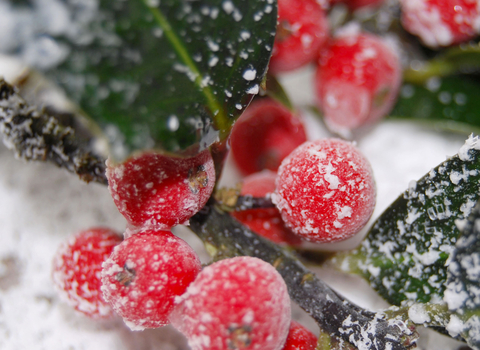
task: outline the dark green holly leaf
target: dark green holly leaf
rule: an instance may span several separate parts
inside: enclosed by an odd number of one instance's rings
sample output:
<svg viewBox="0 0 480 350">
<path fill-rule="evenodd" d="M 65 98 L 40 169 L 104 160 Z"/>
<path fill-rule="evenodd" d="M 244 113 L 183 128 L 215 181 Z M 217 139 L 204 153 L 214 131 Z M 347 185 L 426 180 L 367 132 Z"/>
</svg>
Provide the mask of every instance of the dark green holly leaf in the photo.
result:
<svg viewBox="0 0 480 350">
<path fill-rule="evenodd" d="M 390 115 L 396 118 L 400 118 L 418 121 L 427 123 L 441 129 L 463 132 L 469 134 L 473 131 L 478 133 L 480 130 L 480 93 L 480 83 L 474 79 L 464 76 L 451 76 L 453 77 L 436 78 L 432 78 L 424 85 L 417 85 L 406 83 L 403 86 L 397 103 Z"/>
<path fill-rule="evenodd" d="M 359 274 L 366 278 L 382 297 L 392 304 L 399 305 L 406 300 L 423 303 L 441 301 L 444 294 L 447 277 L 446 263 L 460 234 L 457 224 L 468 216 L 480 196 L 480 139 L 471 137 L 467 141 L 458 154 L 433 169 L 418 181 L 412 184 L 408 190 L 402 195 L 380 216 L 359 248 L 345 255 L 336 258 L 338 264 L 345 270 Z"/>
<path fill-rule="evenodd" d="M 447 329 L 452 336 L 462 336 L 470 346 L 476 349 L 480 349 L 480 206 L 478 203 L 462 230 L 462 235 L 458 240 L 453 251 L 447 271 L 447 280 L 446 289 L 444 295 L 444 301 L 448 303 L 449 310 L 455 314 L 450 316 L 450 320 Z"/>
<path fill-rule="evenodd" d="M 68 53 L 60 65 L 45 70 L 45 74 L 66 90 L 69 96 L 102 127 L 111 142 L 111 153 L 120 160 L 133 151 L 146 148 L 156 148 L 179 153 L 187 151 L 193 153 L 227 137 L 234 121 L 246 107 L 257 91 L 266 71 L 273 43 L 277 18 L 275 0 L 149 0 L 113 1 L 99 0 L 98 9 L 87 4 L 67 3 L 72 23 L 69 30 L 53 37 L 56 43 Z"/>
<path fill-rule="evenodd" d="M 464 73 L 466 74 L 480 71 L 480 46 L 477 44 L 472 44 L 470 45 L 461 45 L 446 49 L 436 57 L 428 61 L 419 63 L 420 62 L 410 63 L 415 67 L 404 70 L 404 81 L 409 83 L 420 84 L 425 83 L 428 79 L 438 77 L 443 77 L 455 74 Z"/>
</svg>

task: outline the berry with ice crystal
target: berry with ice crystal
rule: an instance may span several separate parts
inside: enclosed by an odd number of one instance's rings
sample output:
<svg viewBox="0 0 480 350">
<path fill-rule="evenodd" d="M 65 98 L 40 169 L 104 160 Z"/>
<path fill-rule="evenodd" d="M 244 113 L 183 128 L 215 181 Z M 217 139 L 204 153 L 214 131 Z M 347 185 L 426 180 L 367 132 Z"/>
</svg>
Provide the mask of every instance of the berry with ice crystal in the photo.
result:
<svg viewBox="0 0 480 350">
<path fill-rule="evenodd" d="M 201 264 L 195 251 L 183 240 L 175 236 L 171 232 L 144 228 L 128 238 L 115 248 L 112 254 L 103 265 L 102 276 L 102 289 L 104 297 L 132 330 L 142 330 L 146 328 L 155 328 L 169 324 L 169 317 L 174 305 L 174 298 L 183 294 L 188 286 L 195 278 L 201 269 Z"/>
<path fill-rule="evenodd" d="M 399 60 L 394 51 L 383 42 L 381 38 L 370 34 L 359 33 L 354 27 L 350 27 L 333 40 L 327 49 L 322 52 L 315 76 L 315 83 L 317 102 L 324 116 L 324 120 L 331 130 L 343 136 L 349 137 L 351 131 L 360 127 L 377 121 L 388 114 L 396 100 L 401 82 L 401 68 Z"/>
<path fill-rule="evenodd" d="M 278 102 L 269 98 L 255 100 L 237 121 L 232 131 L 231 138 L 231 147 L 232 155 L 238 167 L 243 173 L 247 175 L 255 173 L 265 169 L 276 171 L 284 158 L 294 149 L 299 145 L 306 141 L 306 134 L 302 123 L 299 117 L 294 114 Z"/>
<path fill-rule="evenodd" d="M 232 212 L 232 216 L 256 233 L 276 243 L 285 243 L 291 245 L 301 244 L 301 239 L 293 233 L 285 225 L 277 208 L 261 208 Z M 242 184 L 241 195 L 245 196 L 260 197 L 266 197 L 275 191 L 275 182 L 277 174 L 268 170 L 251 175 L 243 179 Z"/>
<path fill-rule="evenodd" d="M 151 225 L 167 229 L 179 224 L 184 224 L 205 205 L 211 194 L 215 183 L 215 171 L 212 158 L 208 149 L 194 157 L 188 158 L 172 157 L 157 153 L 147 152 L 131 157 L 121 164 L 115 165 L 109 160 L 106 174 L 108 179 L 110 192 L 117 207 L 121 214 L 125 216 L 130 225 L 135 226 Z"/>
<path fill-rule="evenodd" d="M 102 264 L 110 255 L 114 247 L 122 241 L 121 237 L 113 231 L 107 228 L 97 227 L 82 231 L 72 237 L 60 247 L 54 258 L 52 275 L 54 284 L 66 301 L 78 311 L 89 317 L 97 319 L 108 318 L 114 315 L 113 310 L 104 299 L 100 290 L 101 286 L 100 272 L 102 268 Z"/>
<path fill-rule="evenodd" d="M 460 43 L 472 39 L 477 36 L 480 31 L 480 0 L 401 0 L 400 2 L 402 11 L 401 20 L 405 29 L 411 33 L 418 36 L 425 45 L 434 48 L 441 46 L 448 46 Z"/>
<path fill-rule="evenodd" d="M 186 336 L 192 349 L 199 350 L 217 350 L 234 349 L 251 350 L 255 349 L 268 350 L 281 350 L 287 336 L 291 318 L 290 311 L 290 301 L 285 282 L 275 268 L 260 259 L 249 257 L 238 257 L 219 261 L 205 268 L 188 288 L 186 293 L 180 298 L 171 319 L 174 326 Z"/>
<path fill-rule="evenodd" d="M 284 160 L 279 168 L 275 192 L 272 196 L 273 201 L 279 209 L 286 224 L 297 234 L 308 240 L 316 242 L 332 242 L 344 240 L 351 237 L 360 231 L 368 221 L 374 209 L 376 191 L 371 167 L 367 160 L 353 144 L 339 139 L 324 139 L 304 143 L 295 150 Z"/>
<path fill-rule="evenodd" d="M 317 339 L 315 335 L 303 326 L 297 322 L 292 320 L 288 336 L 284 346 L 283 350 L 315 350 L 317 345 Z"/>
<path fill-rule="evenodd" d="M 273 73 L 285 72 L 293 70 L 315 60 L 321 47 L 325 44 L 328 38 L 329 30 L 328 23 L 325 11 L 319 3 L 315 0 L 278 0 L 278 23 L 273 51 L 269 67 L 269 70 Z"/>
</svg>

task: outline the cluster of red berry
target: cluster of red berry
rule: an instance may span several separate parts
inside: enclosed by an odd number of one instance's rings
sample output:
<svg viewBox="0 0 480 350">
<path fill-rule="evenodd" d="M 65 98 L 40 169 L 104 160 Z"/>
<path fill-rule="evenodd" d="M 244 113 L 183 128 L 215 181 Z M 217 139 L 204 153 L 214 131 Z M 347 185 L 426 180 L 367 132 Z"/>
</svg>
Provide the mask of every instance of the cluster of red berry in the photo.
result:
<svg viewBox="0 0 480 350">
<path fill-rule="evenodd" d="M 155 328 L 171 323 L 187 337 L 193 349 L 291 349 L 314 350 L 316 345 L 316 337 L 291 319 L 287 286 L 274 267 L 256 258 L 240 257 L 220 261 L 203 268 L 195 251 L 185 242 L 171 233 L 171 227 L 185 223 L 207 203 L 215 187 L 215 168 L 210 152 L 206 150 L 191 158 L 176 158 L 153 152 L 146 152 L 133 156 L 121 164 L 108 163 L 107 176 L 113 201 L 128 223 L 123 240 L 109 229 L 96 228 L 81 232 L 62 246 L 55 259 L 53 276 L 55 283 L 75 309 L 93 318 L 106 318 L 118 313 L 131 329 Z M 240 195 L 270 199 L 277 206 L 232 212 L 232 216 L 257 233 L 277 243 L 299 245 L 302 241 L 331 242 L 347 239 L 360 231 L 371 217 L 375 203 L 375 184 L 369 163 L 352 143 L 336 139 L 308 141 L 300 116 L 271 98 L 257 98 L 236 123 L 231 136 L 232 155 L 245 177 Z M 367 6 L 377 6 L 382 0 L 333 0 L 323 5 L 314 0 L 278 0 L 279 22 L 270 68 L 273 74 L 294 69 L 311 62 L 318 64 L 315 79 L 318 103 L 328 126 L 338 133 L 344 135 L 357 128 L 375 121 L 387 114 L 394 103 L 401 81 L 399 59 L 380 38 L 357 31 L 343 30 L 330 38 L 326 14 L 327 6 L 343 1 L 352 11 Z M 404 1 L 404 24 L 430 45 L 446 45 L 446 40 L 423 35 L 426 27 L 439 24 L 425 20 L 426 12 L 411 12 L 417 7 L 428 7 L 430 12 L 439 11 L 451 33 L 450 43 L 470 38 L 480 25 L 478 1 L 459 1 L 454 10 L 462 16 L 443 15 L 451 1 Z"/>
</svg>

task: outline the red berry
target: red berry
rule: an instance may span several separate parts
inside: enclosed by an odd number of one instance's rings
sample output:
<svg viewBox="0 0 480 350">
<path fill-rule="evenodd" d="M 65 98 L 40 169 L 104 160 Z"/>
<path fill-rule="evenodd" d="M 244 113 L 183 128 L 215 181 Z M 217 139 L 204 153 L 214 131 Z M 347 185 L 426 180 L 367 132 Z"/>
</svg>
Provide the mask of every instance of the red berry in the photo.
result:
<svg viewBox="0 0 480 350">
<path fill-rule="evenodd" d="M 329 31 L 327 18 L 324 10 L 316 0 L 278 0 L 278 23 L 275 41 L 272 55 L 269 67 L 270 71 L 274 73 L 289 71 L 293 70 L 315 60 L 321 47 L 326 43 Z"/>
<path fill-rule="evenodd" d="M 283 162 L 279 170 L 276 185 L 276 192 L 271 196 L 274 202 L 280 210 L 283 219 L 293 231 L 308 240 L 318 242 L 332 242 L 347 239 L 360 231 L 368 221 L 373 211 L 375 204 L 375 185 L 370 165 L 364 156 L 350 143 L 337 139 L 324 139 L 305 143 L 292 152 Z"/>
<path fill-rule="evenodd" d="M 247 175 L 255 173 L 265 169 L 276 171 L 284 158 L 294 149 L 299 145 L 306 141 L 306 135 L 302 124 L 299 118 L 278 102 L 268 98 L 256 100 L 252 103 L 237 121 L 232 131 L 231 140 L 231 148 L 233 157 L 238 167 L 243 173 Z"/>
<path fill-rule="evenodd" d="M 401 20 L 405 29 L 411 33 L 420 37 L 424 44 L 433 48 L 441 46 L 448 46 L 470 40 L 476 36 L 480 31 L 480 1 L 476 0 L 401 0 L 402 16 Z"/>
<path fill-rule="evenodd" d="M 286 243 L 292 245 L 297 245 L 301 243 L 301 239 L 292 233 L 285 225 L 277 208 L 263 208 L 261 209 L 253 209 L 235 212 L 232 212 L 232 216 L 256 233 L 276 243 Z M 243 179 L 242 184 L 241 195 L 250 195 L 253 197 L 265 197 L 275 191 L 275 181 L 278 174 L 265 170 L 259 173 L 253 174 Z"/>
<path fill-rule="evenodd" d="M 187 243 L 169 232 L 145 228 L 125 240 L 115 248 L 109 259 L 103 264 L 102 279 L 102 290 L 105 298 L 132 330 L 141 330 L 145 328 L 154 328 L 167 325 L 174 305 L 174 298 L 184 293 L 188 285 L 194 280 L 201 268 L 201 264 L 197 255 Z"/>
<path fill-rule="evenodd" d="M 283 350 L 315 350 L 317 345 L 317 337 L 307 329 L 297 322 L 292 320 L 288 336 L 284 346 Z"/>
<path fill-rule="evenodd" d="M 112 309 L 104 299 L 100 290 L 101 286 L 100 273 L 102 268 L 102 264 L 110 255 L 114 247 L 122 241 L 121 237 L 111 230 L 106 228 L 93 228 L 88 230 L 83 231 L 72 237 L 64 244 L 60 248 L 55 256 L 53 264 L 53 280 L 56 287 L 65 298 L 69 304 L 77 310 L 92 318 L 106 318 L 110 317 L 114 314 Z"/>
<path fill-rule="evenodd" d="M 344 136 L 348 136 L 351 130 L 370 124 L 384 117 L 392 108 L 396 100 L 401 82 L 401 69 L 398 57 L 380 38 L 373 35 L 350 32 L 346 32 L 332 41 L 330 46 L 322 53 L 315 77 L 315 84 L 318 104 L 324 115 L 325 121 L 332 130 Z"/>
<path fill-rule="evenodd" d="M 190 346 L 195 350 L 219 350 L 234 349 L 251 350 L 255 349 L 268 350 L 281 350 L 287 336 L 290 323 L 290 301 L 285 283 L 279 273 L 269 264 L 259 259 L 250 257 L 237 257 L 219 261 L 205 268 L 188 288 L 186 293 L 181 297 L 172 317 L 172 324 L 188 338 Z"/>
<path fill-rule="evenodd" d="M 113 165 L 109 162 L 106 173 L 109 183 L 110 192 L 118 209 L 132 226 L 152 225 L 167 229 L 179 224 L 184 224 L 206 204 L 213 190 L 215 182 L 215 173 L 213 161 L 209 151 L 205 151 L 192 158 L 175 158 L 156 153 L 144 153 L 130 158 L 120 165 Z"/>
</svg>

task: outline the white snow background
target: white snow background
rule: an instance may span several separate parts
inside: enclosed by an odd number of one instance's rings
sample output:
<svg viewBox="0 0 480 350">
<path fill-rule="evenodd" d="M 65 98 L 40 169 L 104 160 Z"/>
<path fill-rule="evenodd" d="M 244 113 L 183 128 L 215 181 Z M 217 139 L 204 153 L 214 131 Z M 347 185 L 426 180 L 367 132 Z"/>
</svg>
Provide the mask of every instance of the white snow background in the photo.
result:
<svg viewBox="0 0 480 350">
<path fill-rule="evenodd" d="M 111 322 L 96 322 L 79 315 L 58 298 L 51 280 L 51 262 L 58 247 L 69 235 L 94 226 L 107 226 L 123 232 L 126 222 L 116 209 L 106 187 L 96 184 L 85 184 L 72 175 L 49 164 L 24 162 L 14 159 L 12 153 L 0 144 L 0 349 L 5 350 L 158 350 L 175 350 L 188 349 L 186 339 L 170 326 L 141 332 L 132 332 L 118 319 Z M 418 179 L 448 157 L 454 155 L 464 143 L 466 136 L 438 131 L 412 123 L 397 121 L 383 121 L 356 139 L 358 147 L 371 162 L 377 184 L 377 205 L 372 221 L 407 188 L 410 181 Z M 365 307 L 379 309 L 388 306 L 361 279 L 325 269 L 315 268 L 315 272 L 328 283 L 353 301 Z M 311 87 L 312 68 L 307 68 L 293 74 L 282 76 L 282 83 L 297 106 L 304 106 L 313 103 Z M 420 350 L 453 350 L 463 345 L 431 331 L 421 330 Z M 306 128 L 310 139 L 330 136 L 321 124 L 305 111 Z M 199 253 L 203 262 L 209 261 L 201 242 L 183 227 L 173 231 L 189 242 Z M 223 184 L 232 185 L 241 179 L 229 160 L 222 180 Z M 294 317 L 314 331 L 318 332 L 313 321 L 298 308 L 294 308 Z M 14 68 L 1 57 L 0 62 L 0 75 L 11 76 Z M 353 247 L 362 237 L 357 235 L 352 241 L 324 248 L 329 249 Z M 8 16 L 1 16 L 0 29 L 9 28 Z M 0 43 L 15 45 L 3 39 L 9 37 L 0 33 Z"/>
</svg>

